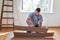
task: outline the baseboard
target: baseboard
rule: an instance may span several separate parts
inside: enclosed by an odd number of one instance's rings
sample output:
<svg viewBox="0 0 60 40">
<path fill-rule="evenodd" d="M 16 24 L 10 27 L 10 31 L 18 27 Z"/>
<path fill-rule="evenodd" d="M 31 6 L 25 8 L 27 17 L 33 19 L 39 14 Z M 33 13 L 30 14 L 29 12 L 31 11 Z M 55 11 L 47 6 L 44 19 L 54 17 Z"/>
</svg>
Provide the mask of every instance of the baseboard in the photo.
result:
<svg viewBox="0 0 60 40">
<path fill-rule="evenodd" d="M 60 28 L 60 26 L 46 26 L 49 28 Z M 20 26 L 14 25 L 16 26 L 13 27 L 22 27 Z M 23 26 L 26 27 L 28 26 Z"/>
<path fill-rule="evenodd" d="M 46 26 L 49 28 L 60 28 L 60 26 Z M 3 28 L 14 28 L 12 27 L 0 27 Z M 20 26 L 14 25 L 14 27 L 22 27 Z M 29 27 L 27 26 L 22 26 L 25 27 Z"/>
<path fill-rule="evenodd" d="M 13 27 L 1 27 L 1 29 L 5 29 L 9 28 L 13 29 Z"/>
</svg>

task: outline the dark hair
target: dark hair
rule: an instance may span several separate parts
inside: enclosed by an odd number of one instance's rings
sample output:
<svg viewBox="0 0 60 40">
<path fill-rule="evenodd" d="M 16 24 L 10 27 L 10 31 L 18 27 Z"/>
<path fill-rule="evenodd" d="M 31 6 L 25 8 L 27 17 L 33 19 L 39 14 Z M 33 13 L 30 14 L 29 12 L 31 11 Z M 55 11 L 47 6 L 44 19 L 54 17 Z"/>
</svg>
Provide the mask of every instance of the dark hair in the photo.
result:
<svg viewBox="0 0 60 40">
<path fill-rule="evenodd" d="M 36 11 L 40 12 L 42 10 L 40 8 L 36 8 Z"/>
</svg>

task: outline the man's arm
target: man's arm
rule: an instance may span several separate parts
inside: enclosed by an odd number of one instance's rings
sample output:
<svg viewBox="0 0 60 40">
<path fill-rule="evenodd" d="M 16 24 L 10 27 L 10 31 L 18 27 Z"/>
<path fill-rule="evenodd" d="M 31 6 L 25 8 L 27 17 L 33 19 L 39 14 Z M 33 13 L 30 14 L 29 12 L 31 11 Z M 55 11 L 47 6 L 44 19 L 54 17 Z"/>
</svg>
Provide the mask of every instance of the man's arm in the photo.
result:
<svg viewBox="0 0 60 40">
<path fill-rule="evenodd" d="M 28 26 L 33 27 L 34 26 L 31 20 L 32 16 L 33 18 L 33 13 L 30 13 L 27 18 L 26 23 L 27 21 Z"/>
<path fill-rule="evenodd" d="M 38 23 L 39 27 L 41 28 L 42 26 L 42 22 Z"/>
<path fill-rule="evenodd" d="M 30 27 L 34 27 L 34 25 L 31 25 L 30 22 L 31 19 L 29 18 L 28 17 L 26 21 L 29 26 Z"/>
<path fill-rule="evenodd" d="M 30 18 L 27 18 L 26 22 L 29 26 L 30 24 Z"/>
<path fill-rule="evenodd" d="M 43 19 L 41 15 L 40 18 L 38 22 L 39 27 L 43 27 L 42 26 Z"/>
</svg>

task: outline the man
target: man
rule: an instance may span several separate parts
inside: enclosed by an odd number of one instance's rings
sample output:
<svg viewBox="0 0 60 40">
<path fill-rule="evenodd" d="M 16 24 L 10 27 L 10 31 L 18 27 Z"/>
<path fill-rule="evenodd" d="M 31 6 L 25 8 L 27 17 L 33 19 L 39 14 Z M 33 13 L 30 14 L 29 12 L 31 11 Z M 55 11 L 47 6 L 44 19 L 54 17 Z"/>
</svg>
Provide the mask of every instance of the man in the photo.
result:
<svg viewBox="0 0 60 40">
<path fill-rule="evenodd" d="M 42 25 L 43 19 L 41 13 L 40 15 L 41 9 L 39 8 L 35 8 L 37 9 L 33 12 L 28 15 L 30 16 L 28 16 L 26 21 L 29 27 L 42 27 Z M 30 32 L 32 31 L 27 31 Z"/>
</svg>

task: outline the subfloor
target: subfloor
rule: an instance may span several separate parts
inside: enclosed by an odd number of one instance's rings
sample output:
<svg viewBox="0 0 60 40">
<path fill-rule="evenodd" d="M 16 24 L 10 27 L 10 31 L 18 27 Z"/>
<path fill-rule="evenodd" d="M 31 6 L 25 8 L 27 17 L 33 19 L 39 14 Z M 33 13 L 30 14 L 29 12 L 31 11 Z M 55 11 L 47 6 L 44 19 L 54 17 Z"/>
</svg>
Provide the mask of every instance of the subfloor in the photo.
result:
<svg viewBox="0 0 60 40">
<path fill-rule="evenodd" d="M 12 36 L 7 36 L 10 35 L 12 33 L 14 32 L 12 31 L 15 31 L 11 28 L 5 28 L 1 30 L 0 33 L 0 40 L 10 40 L 9 38 L 9 37 L 13 37 L 12 35 L 14 35 L 14 34 L 11 35 Z M 54 40 L 60 40 L 60 28 L 48 28 L 48 31 L 53 31 L 54 33 Z M 37 38 L 32 37 L 34 38 L 30 37 L 31 38 L 26 37 L 22 38 L 24 37 L 16 37 L 12 39 L 11 40 L 51 40 L 53 39 L 48 39 L 38 38 L 36 37 Z M 6 34 L 5 35 L 5 33 L 6 33 Z M 3 34 L 4 34 L 4 35 L 3 36 Z"/>
</svg>

